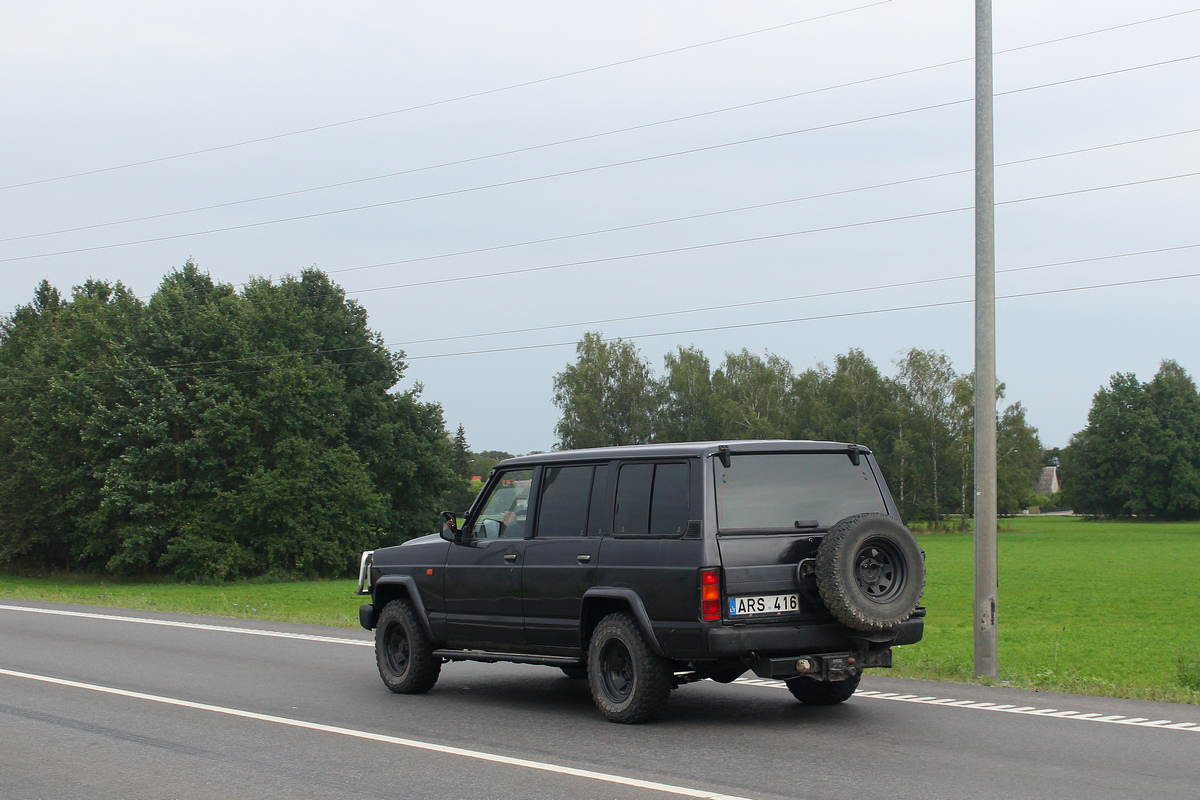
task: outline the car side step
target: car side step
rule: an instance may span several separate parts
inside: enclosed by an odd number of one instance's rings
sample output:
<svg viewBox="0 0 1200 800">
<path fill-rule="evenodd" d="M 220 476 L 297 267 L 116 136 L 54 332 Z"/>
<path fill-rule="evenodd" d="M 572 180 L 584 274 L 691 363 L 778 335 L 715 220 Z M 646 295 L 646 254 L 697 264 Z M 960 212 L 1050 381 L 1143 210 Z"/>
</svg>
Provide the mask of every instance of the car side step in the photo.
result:
<svg viewBox="0 0 1200 800">
<path fill-rule="evenodd" d="M 433 651 L 432 655 L 449 661 L 470 661 L 490 663 L 503 662 L 543 665 L 557 667 L 584 667 L 584 662 L 581 658 L 568 656 L 551 656 L 509 653 L 473 650 L 438 649 Z"/>
</svg>

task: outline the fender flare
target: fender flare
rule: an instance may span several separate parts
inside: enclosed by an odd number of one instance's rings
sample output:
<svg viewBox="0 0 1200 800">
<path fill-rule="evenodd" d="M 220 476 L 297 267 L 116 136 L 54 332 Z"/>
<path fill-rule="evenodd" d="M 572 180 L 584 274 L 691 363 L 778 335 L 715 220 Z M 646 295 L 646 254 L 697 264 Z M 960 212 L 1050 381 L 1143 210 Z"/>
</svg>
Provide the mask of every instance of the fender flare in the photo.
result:
<svg viewBox="0 0 1200 800">
<path fill-rule="evenodd" d="M 408 597 L 412 603 L 424 629 L 431 642 L 434 638 L 432 627 L 422 600 L 421 595 L 414 578 L 408 575 L 383 575 L 372 585 L 372 590 L 377 598 L 380 587 L 385 586 L 403 586 Z M 373 615 L 372 622 L 376 621 L 383 608 L 376 604 Z"/>
<path fill-rule="evenodd" d="M 632 612 L 635 622 L 646 637 L 651 649 L 658 655 L 665 657 L 665 653 L 656 636 L 648 614 L 639 595 L 631 589 L 618 587 L 593 587 L 584 592 L 582 604 L 586 605 L 587 600 L 595 598 L 612 599 L 617 599 L 627 602 Z M 580 623 L 582 629 L 582 617 Z"/>
</svg>

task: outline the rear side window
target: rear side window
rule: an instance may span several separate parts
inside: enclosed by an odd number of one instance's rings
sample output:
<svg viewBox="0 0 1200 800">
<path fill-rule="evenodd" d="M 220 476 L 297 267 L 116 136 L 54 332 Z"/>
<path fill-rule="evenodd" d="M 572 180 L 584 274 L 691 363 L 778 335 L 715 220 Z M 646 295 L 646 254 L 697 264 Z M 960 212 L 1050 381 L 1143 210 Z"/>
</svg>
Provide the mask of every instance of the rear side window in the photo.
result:
<svg viewBox="0 0 1200 800">
<path fill-rule="evenodd" d="M 650 535 L 663 537 L 680 536 L 685 532 L 689 517 L 689 472 L 687 463 L 656 464 L 650 509 Z"/>
<path fill-rule="evenodd" d="M 648 534 L 649 507 L 654 468 L 654 464 L 634 464 L 623 466 L 620 470 L 617 484 L 613 531 L 617 536 L 644 536 Z"/>
<path fill-rule="evenodd" d="M 616 536 L 679 537 L 686 531 L 690 513 L 690 483 L 689 468 L 686 463 L 668 463 L 664 464 L 628 464 L 621 467 L 617 481 L 613 531 Z"/>
<path fill-rule="evenodd" d="M 543 486 L 538 511 L 538 516 L 537 537 L 559 537 L 586 536 L 589 504 L 595 470 L 594 466 L 547 467 L 543 474 Z"/>
<path fill-rule="evenodd" d="M 609 466 L 605 464 L 596 468 L 593 480 L 588 523 L 588 536 L 599 536 L 603 534 L 604 517 L 603 519 L 604 504 L 607 498 Z"/>
</svg>

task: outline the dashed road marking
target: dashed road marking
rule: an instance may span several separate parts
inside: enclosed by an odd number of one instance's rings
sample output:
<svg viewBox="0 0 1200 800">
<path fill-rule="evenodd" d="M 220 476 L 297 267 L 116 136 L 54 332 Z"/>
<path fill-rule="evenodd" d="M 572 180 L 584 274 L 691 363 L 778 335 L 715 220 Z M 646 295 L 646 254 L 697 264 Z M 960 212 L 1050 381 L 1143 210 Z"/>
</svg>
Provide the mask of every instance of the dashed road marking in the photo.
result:
<svg viewBox="0 0 1200 800">
<path fill-rule="evenodd" d="M 1152 720 L 1142 717 L 1129 717 L 1121 715 L 1103 715 L 1099 713 L 1011 705 L 952 698 L 942 698 L 866 690 L 858 690 L 854 697 L 976 710 L 1073 720 L 1172 730 L 1200 732 L 1200 724 L 1189 722 L 1173 722 L 1169 720 Z M 736 683 L 774 688 L 787 688 L 783 681 L 752 678 L 754 679 L 737 679 Z"/>
</svg>

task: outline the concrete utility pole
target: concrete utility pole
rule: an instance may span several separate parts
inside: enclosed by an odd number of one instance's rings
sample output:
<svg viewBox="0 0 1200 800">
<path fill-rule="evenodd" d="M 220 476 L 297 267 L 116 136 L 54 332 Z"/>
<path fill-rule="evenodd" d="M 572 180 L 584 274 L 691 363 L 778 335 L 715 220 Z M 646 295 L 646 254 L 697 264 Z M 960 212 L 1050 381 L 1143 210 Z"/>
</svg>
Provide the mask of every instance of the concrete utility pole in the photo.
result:
<svg viewBox="0 0 1200 800">
<path fill-rule="evenodd" d="M 974 428 L 975 432 L 974 575 L 974 676 L 998 677 L 997 596 L 997 516 L 995 335 L 994 192 L 992 48 L 991 0 L 976 0 L 976 206 L 975 395 Z"/>
</svg>

